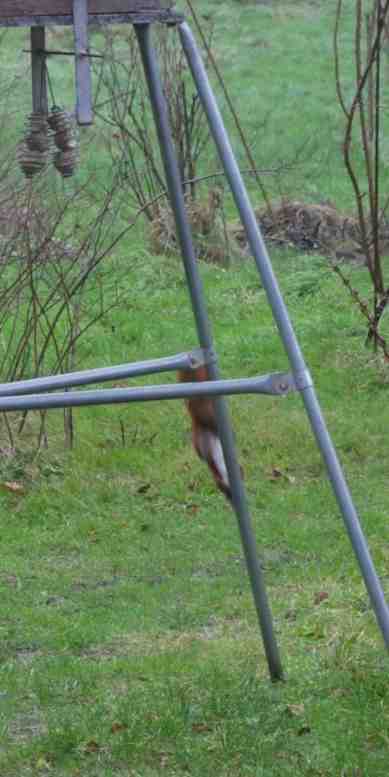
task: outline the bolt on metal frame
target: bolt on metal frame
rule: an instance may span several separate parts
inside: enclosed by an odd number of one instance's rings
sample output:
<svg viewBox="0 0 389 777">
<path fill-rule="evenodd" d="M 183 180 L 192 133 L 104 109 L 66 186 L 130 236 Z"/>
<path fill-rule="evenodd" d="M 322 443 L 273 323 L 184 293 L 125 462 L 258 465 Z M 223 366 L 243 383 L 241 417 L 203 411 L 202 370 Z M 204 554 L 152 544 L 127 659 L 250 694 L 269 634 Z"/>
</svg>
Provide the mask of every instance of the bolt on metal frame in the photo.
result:
<svg viewBox="0 0 389 777">
<path fill-rule="evenodd" d="M 270 675 L 273 680 L 283 679 L 283 671 L 262 571 L 258 559 L 255 538 L 235 447 L 225 396 L 231 394 L 254 393 L 283 395 L 296 390 L 300 392 L 353 548 L 386 645 L 389 649 L 389 610 L 347 485 L 318 403 L 312 381 L 296 338 L 253 211 L 198 49 L 189 26 L 180 19 L 177 24 L 184 52 L 234 198 L 291 367 L 291 374 L 280 373 L 237 380 L 221 379 L 191 231 L 186 209 L 156 54 L 151 39 L 151 22 L 134 23 L 153 111 L 170 200 L 172 206 L 200 347 L 190 352 L 164 358 L 46 377 L 0 385 L 0 411 L 61 407 L 208 396 L 213 397 L 219 431 L 230 481 L 233 505 L 236 514 Z M 54 390 L 179 369 L 191 369 L 206 364 L 210 380 L 205 382 L 113 389 L 46 393 Z"/>
</svg>

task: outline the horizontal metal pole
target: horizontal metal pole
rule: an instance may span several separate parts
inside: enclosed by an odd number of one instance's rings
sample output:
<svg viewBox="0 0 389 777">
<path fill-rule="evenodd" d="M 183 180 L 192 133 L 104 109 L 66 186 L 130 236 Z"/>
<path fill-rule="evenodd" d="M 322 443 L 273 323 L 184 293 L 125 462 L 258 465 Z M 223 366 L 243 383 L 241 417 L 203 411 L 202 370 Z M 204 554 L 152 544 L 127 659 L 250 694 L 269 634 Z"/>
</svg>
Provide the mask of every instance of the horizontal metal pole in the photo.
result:
<svg viewBox="0 0 389 777">
<path fill-rule="evenodd" d="M 192 369 L 206 362 L 201 349 L 196 349 L 191 352 L 178 354 L 173 356 L 137 362 L 130 364 L 123 364 L 105 368 L 100 368 L 31 379 L 27 380 L 0 384 L 0 397 L 4 397 L 39 393 L 62 388 L 87 385 L 155 373 L 185 369 Z"/>
<path fill-rule="evenodd" d="M 140 401 L 152 401 L 172 399 L 182 399 L 194 397 L 246 394 L 257 394 L 280 395 L 288 393 L 294 388 L 289 374 L 278 373 L 252 378 L 209 381 L 128 388 L 70 392 L 64 393 L 28 395 L 5 397 L 0 397 L 0 411 L 36 410 L 82 406 L 126 403 Z"/>
</svg>

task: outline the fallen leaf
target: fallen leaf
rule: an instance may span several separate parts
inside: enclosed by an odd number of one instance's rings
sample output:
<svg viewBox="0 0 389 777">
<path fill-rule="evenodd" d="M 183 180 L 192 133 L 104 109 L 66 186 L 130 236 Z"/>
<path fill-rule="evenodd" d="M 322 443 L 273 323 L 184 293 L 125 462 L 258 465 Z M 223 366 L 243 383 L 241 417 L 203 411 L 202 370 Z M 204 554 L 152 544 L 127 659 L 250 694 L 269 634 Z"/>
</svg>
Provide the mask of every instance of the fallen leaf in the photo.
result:
<svg viewBox="0 0 389 777">
<path fill-rule="evenodd" d="M 95 740 L 91 740 L 85 744 L 84 748 L 83 748 L 85 752 L 90 753 L 95 753 L 99 751 L 100 749 L 100 745 Z"/>
<path fill-rule="evenodd" d="M 192 725 L 192 731 L 199 734 L 212 732 L 211 731 L 213 730 L 211 726 L 209 724 L 205 723 L 195 723 L 193 724 Z"/>
<path fill-rule="evenodd" d="M 20 482 L 16 481 L 5 481 L 5 482 L 1 484 L 5 489 L 12 492 L 12 493 L 19 494 L 23 494 L 25 493 L 25 489 L 24 485 Z"/>
<path fill-rule="evenodd" d="M 269 479 L 275 481 L 281 479 L 283 476 L 284 478 L 284 473 L 279 469 L 277 468 L 273 468 L 270 473 L 269 475 Z"/>
<path fill-rule="evenodd" d="M 277 481 L 283 479 L 292 484 L 296 483 L 296 477 L 287 473 L 287 471 L 283 471 L 275 466 L 271 470 L 268 476 L 271 481 Z"/>
<path fill-rule="evenodd" d="M 304 714 L 305 710 L 304 704 L 291 704 L 287 705 L 286 710 L 287 714 L 291 716 L 291 717 L 295 717 L 300 716 Z"/>
<path fill-rule="evenodd" d="M 129 727 L 125 724 L 117 722 L 114 722 L 111 727 L 111 733 L 116 734 L 125 731 Z"/>
<path fill-rule="evenodd" d="M 184 505 L 185 510 L 192 515 L 196 514 L 199 510 L 199 505 L 193 504 L 188 504 Z"/>
</svg>

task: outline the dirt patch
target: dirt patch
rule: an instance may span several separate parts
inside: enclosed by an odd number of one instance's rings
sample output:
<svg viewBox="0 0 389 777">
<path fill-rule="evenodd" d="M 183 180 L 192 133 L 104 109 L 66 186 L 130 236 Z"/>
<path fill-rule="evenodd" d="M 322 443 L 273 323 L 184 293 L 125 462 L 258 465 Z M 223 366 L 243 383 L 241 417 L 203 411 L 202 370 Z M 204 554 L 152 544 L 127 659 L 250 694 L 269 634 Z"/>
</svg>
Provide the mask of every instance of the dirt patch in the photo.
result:
<svg viewBox="0 0 389 777">
<path fill-rule="evenodd" d="M 29 711 L 19 713 L 8 723 L 7 733 L 10 739 L 17 742 L 25 743 L 34 738 L 46 735 L 48 730 L 44 716 L 37 707 Z"/>
<path fill-rule="evenodd" d="M 159 634 L 134 633 L 120 636 L 110 643 L 90 646 L 81 651 L 80 658 L 97 661 L 110 660 L 128 656 L 134 657 L 153 656 L 187 649 L 196 642 L 216 641 L 222 639 L 235 640 L 245 638 L 249 638 L 256 633 L 257 624 L 250 624 L 238 618 L 228 618 L 222 619 L 210 618 L 209 622 L 197 630 L 178 631 L 174 630 Z"/>
<path fill-rule="evenodd" d="M 29 665 L 34 662 L 37 658 L 41 658 L 44 654 L 43 650 L 37 645 L 31 644 L 33 645 L 22 645 L 15 648 L 15 657 L 17 661 L 25 665 Z"/>
</svg>

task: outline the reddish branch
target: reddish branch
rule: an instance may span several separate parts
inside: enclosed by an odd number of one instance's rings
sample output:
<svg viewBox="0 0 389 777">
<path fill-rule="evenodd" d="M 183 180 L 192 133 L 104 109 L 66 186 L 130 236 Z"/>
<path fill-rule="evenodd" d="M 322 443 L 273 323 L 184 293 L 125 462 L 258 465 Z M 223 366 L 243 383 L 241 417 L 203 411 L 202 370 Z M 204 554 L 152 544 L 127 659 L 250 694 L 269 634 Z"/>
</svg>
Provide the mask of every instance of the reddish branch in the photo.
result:
<svg viewBox="0 0 389 777">
<path fill-rule="evenodd" d="M 334 33 L 335 75 L 336 89 L 339 103 L 346 118 L 346 125 L 343 146 L 344 163 L 353 187 L 357 208 L 360 231 L 360 238 L 373 288 L 373 315 L 369 314 L 369 325 L 368 340 L 374 340 L 375 345 L 382 347 L 382 340 L 378 333 L 378 327 L 383 313 L 389 301 L 389 290 L 385 290 L 381 257 L 380 232 L 382 222 L 389 199 L 380 207 L 380 187 L 381 79 L 381 50 L 386 27 L 389 8 L 389 0 L 376 0 L 373 14 L 367 17 L 366 29 L 367 43 L 365 56 L 363 36 L 363 0 L 356 0 L 355 8 L 354 52 L 356 72 L 356 90 L 349 108 L 343 93 L 340 76 L 340 25 L 343 6 L 343 0 L 338 0 Z M 358 116 L 368 192 L 367 202 L 359 181 L 352 155 L 352 135 L 357 115 Z M 368 90 L 368 107 L 366 111 L 365 94 Z"/>
</svg>

